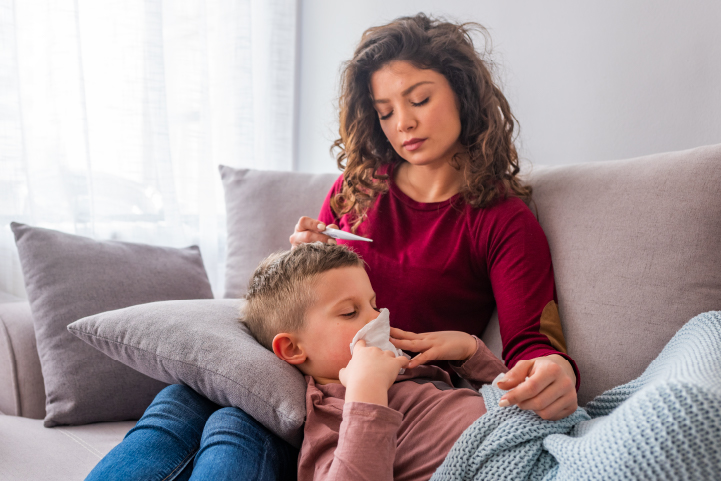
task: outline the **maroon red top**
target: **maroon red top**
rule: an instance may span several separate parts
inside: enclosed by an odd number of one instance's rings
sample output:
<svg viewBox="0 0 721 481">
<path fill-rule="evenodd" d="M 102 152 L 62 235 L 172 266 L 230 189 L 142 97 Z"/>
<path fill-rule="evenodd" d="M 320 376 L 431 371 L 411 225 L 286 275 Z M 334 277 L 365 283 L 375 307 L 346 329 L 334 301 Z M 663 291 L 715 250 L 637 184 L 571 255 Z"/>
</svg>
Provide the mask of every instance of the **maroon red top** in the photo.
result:
<svg viewBox="0 0 721 481">
<path fill-rule="evenodd" d="M 556 350 L 540 328 L 541 315 L 548 302 L 557 301 L 550 251 L 544 232 L 530 209 L 519 198 L 511 197 L 488 208 L 478 209 L 466 204 L 460 194 L 439 203 L 419 203 L 407 196 L 391 180 L 389 192 L 379 196 L 356 233 L 372 239 L 373 243 L 337 240 L 353 247 L 365 260 L 369 277 L 377 296 L 377 306 L 390 309 L 392 326 L 415 332 L 455 330 L 481 336 L 493 312 L 497 307 L 503 347 L 503 357 L 509 369 L 519 361 L 552 354 L 560 354 L 570 361 L 576 373 L 578 390 L 580 376 L 574 361 L 567 355 Z M 319 220 L 327 224 L 335 223 L 343 230 L 350 231 L 351 224 L 347 214 L 337 219 L 330 208 L 330 199 L 342 188 L 342 175 L 332 187 L 321 209 Z"/>
</svg>

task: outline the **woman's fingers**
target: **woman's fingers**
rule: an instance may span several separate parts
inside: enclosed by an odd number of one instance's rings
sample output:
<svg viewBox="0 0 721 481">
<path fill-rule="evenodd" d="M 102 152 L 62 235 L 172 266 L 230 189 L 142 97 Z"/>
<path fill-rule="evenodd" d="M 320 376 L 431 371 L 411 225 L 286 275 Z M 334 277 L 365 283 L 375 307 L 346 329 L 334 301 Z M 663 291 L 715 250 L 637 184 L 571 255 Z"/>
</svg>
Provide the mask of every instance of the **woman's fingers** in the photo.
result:
<svg viewBox="0 0 721 481">
<path fill-rule="evenodd" d="M 328 243 L 335 244 L 336 241 L 328 236 L 312 231 L 304 231 L 300 232 L 296 232 L 290 236 L 290 241 L 292 245 L 296 246 L 300 244 L 306 243 L 310 243 L 319 241 L 323 243 Z"/>
<path fill-rule="evenodd" d="M 501 397 L 501 403 L 505 400 L 510 405 L 517 405 L 521 403 L 537 396 L 553 382 L 555 378 L 548 376 L 546 376 L 535 373 L 512 390 Z M 501 383 L 499 382 L 499 388 Z"/>
<path fill-rule="evenodd" d="M 539 410 L 534 410 L 543 420 L 559 420 L 573 413 L 577 407 L 576 397 L 568 394 L 558 398 L 552 403 L 544 408 Z"/>
<path fill-rule="evenodd" d="M 326 228 L 325 224 L 315 219 L 303 215 L 299 220 L 295 227 L 294 232 L 290 237 L 289 240 L 293 248 L 294 247 L 306 243 L 320 242 L 335 245 L 337 241 L 321 233 Z M 334 223 L 328 227 L 338 228 Z"/>
<path fill-rule="evenodd" d="M 526 410 L 530 410 L 538 412 L 548 407 L 562 397 L 563 391 L 556 386 L 555 383 L 551 383 L 539 393 L 533 396 L 523 400 L 518 400 L 514 403 L 520 408 Z"/>
<path fill-rule="evenodd" d="M 325 225 L 318 220 L 306 216 L 302 216 L 299 220 L 295 227 L 295 232 L 310 231 L 314 231 L 319 232 L 325 229 Z"/>
<path fill-rule="evenodd" d="M 518 377 L 527 372 L 530 377 L 518 384 L 510 391 L 502 396 L 499 402 L 500 407 L 516 404 L 520 409 L 535 411 L 543 419 L 555 420 L 560 419 L 574 412 L 577 407 L 577 397 L 573 381 L 563 370 L 561 366 L 552 360 L 544 359 L 538 359 L 529 361 L 521 361 L 510 371 L 506 375 L 506 379 L 497 385 L 502 389 L 512 389 L 508 386 L 518 381 Z"/>
<path fill-rule="evenodd" d="M 503 380 L 498 382 L 498 387 L 503 390 L 509 390 L 514 388 L 525 381 L 526 377 L 528 377 L 535 361 L 531 360 L 522 360 L 517 362 L 515 366 L 505 374 Z"/>
</svg>

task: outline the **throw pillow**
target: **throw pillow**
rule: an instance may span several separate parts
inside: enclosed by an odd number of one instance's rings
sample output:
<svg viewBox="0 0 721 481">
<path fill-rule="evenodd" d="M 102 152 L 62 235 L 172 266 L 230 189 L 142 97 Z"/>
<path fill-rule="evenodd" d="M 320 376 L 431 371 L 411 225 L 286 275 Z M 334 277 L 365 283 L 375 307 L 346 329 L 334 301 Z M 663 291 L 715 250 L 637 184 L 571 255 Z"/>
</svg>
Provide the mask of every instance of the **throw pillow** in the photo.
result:
<svg viewBox="0 0 721 481">
<path fill-rule="evenodd" d="M 261 260 L 271 253 L 289 249 L 290 245 L 288 239 L 293 232 L 298 219 L 302 216 L 316 217 L 329 190 L 339 174 L 312 174 L 291 172 L 260 171 L 219 166 L 225 193 L 227 220 L 227 252 L 225 284 L 225 298 L 239 298 L 245 295 L 248 281 Z"/>
<path fill-rule="evenodd" d="M 240 309 L 245 300 L 218 300 L 172 301 L 150 303 L 102 313 L 76 321 L 68 327 L 69 331 L 110 357 L 162 382 L 184 384 L 221 406 L 234 406 L 243 410 L 282 438 L 299 448 L 302 438 L 302 428 L 305 416 L 305 400 L 306 384 L 300 371 L 279 359 L 255 340 L 244 325 L 239 322 Z"/>
<path fill-rule="evenodd" d="M 155 395 L 166 385 L 107 357 L 69 333 L 66 327 L 75 320 L 105 311 L 159 300 L 212 298 L 212 291 L 197 246 L 180 249 L 112 241 L 100 241 L 47 229 L 12 223 L 33 317 L 35 333 L 46 393 L 46 409 L 45 426 L 139 419 Z"/>
</svg>

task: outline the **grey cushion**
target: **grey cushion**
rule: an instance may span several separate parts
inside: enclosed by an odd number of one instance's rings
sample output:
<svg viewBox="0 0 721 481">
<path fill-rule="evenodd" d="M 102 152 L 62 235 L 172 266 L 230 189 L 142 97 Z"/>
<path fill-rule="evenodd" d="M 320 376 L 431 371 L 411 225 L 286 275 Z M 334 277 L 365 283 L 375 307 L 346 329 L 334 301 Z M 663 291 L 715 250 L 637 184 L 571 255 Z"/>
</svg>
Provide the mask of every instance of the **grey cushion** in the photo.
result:
<svg viewBox="0 0 721 481">
<path fill-rule="evenodd" d="M 155 396 L 165 385 L 111 359 L 71 335 L 66 329 L 69 324 L 78 319 L 101 312 L 159 300 L 212 298 L 212 291 L 197 247 L 178 249 L 111 241 L 99 241 L 46 229 L 14 223 L 10 225 L 15 236 L 34 322 L 35 333 L 46 393 L 46 426 L 138 419 Z"/>
<path fill-rule="evenodd" d="M 225 298 L 240 298 L 246 293 L 248 280 L 261 260 L 271 253 L 290 248 L 289 239 L 300 216 L 317 217 L 324 199 L 339 174 L 321 174 L 317 175 L 302 173 L 250 170 L 219 166 L 225 192 L 227 219 L 227 236 L 228 251 L 226 263 Z"/>
<path fill-rule="evenodd" d="M 82 319 L 68 326 L 71 332 L 111 357 L 149 376 L 164 382 L 185 384 L 219 405 L 239 407 L 284 439 L 296 446 L 300 446 L 305 415 L 305 398 L 306 384 L 300 371 L 279 359 L 255 340 L 244 325 L 239 322 L 240 309 L 245 300 L 221 300 L 173 301 L 151 303 L 99 314 Z"/>
<path fill-rule="evenodd" d="M 537 169 L 530 178 L 541 224 L 550 243 L 557 286 L 560 313 L 570 355 L 577 361 L 582 377 L 579 401 L 583 404 L 602 391 L 636 378 L 683 324 L 698 313 L 721 308 L 721 144 L 679 152 L 666 153 L 627 160 L 592 163 Z"/>
<path fill-rule="evenodd" d="M 84 479 L 101 459 L 122 440 L 125 435 L 134 425 L 132 421 L 108 423 L 97 423 L 80 426 L 66 426 L 49 429 L 43 427 L 43 421 L 11 416 L 0 416 L 0 481 L 33 481 L 42 480 L 65 481 L 76 481 Z"/>
</svg>

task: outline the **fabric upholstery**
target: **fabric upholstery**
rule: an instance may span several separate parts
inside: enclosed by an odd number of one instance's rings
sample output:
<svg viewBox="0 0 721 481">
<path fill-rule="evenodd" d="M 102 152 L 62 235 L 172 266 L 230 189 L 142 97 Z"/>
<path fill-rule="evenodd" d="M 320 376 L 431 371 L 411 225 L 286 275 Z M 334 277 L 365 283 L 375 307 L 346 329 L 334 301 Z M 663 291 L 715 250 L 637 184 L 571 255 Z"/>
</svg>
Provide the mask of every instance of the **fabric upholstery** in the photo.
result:
<svg viewBox="0 0 721 481">
<path fill-rule="evenodd" d="M 317 218 L 322 202 L 339 174 L 315 174 L 250 170 L 219 166 L 225 192 L 227 220 L 227 239 L 228 251 L 226 263 L 225 298 L 240 298 L 245 294 L 250 277 L 261 260 L 271 253 L 291 248 L 288 239 L 293 232 L 298 219 L 302 216 Z"/>
<path fill-rule="evenodd" d="M 583 376 L 578 399 L 582 405 L 602 392 L 638 377 L 682 325 L 689 319 L 702 312 L 721 309 L 721 144 L 684 151 L 665 153 L 632 159 L 535 169 L 530 177 L 539 219 L 551 247 L 561 318 L 569 353 L 576 361 Z"/>
<path fill-rule="evenodd" d="M 70 334 L 67 325 L 80 318 L 101 312 L 153 301 L 176 299 L 212 298 L 212 291 L 197 247 L 178 249 L 111 241 L 100 241 L 50 230 L 12 223 L 32 313 L 35 333 L 46 393 L 46 426 L 139 419 L 147 406 L 165 384 L 141 374 L 107 357 Z"/>
<path fill-rule="evenodd" d="M 38 355 L 29 302 L 0 302 L 0 412 L 9 415 L 20 416 L 37 419 L 42 419 L 45 415 L 45 394 L 40 362 Z"/>
<path fill-rule="evenodd" d="M 176 301 L 156 302 L 98 314 L 72 323 L 68 330 L 109 356 L 155 379 L 168 383 L 183 383 L 219 405 L 239 407 L 269 429 L 295 446 L 300 446 L 305 415 L 305 400 L 306 384 L 300 371 L 279 359 L 255 340 L 244 325 L 239 322 L 243 300 L 218 300 Z"/>
<path fill-rule="evenodd" d="M 81 426 L 65 426 L 48 429 L 43 426 L 43 421 L 20 417 L 0 415 L 0 480 L 8 481 L 67 480 L 83 480 L 99 460 L 121 441 L 127 432 L 134 426 L 135 422 L 98 423 Z"/>
</svg>

